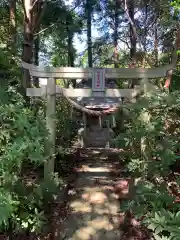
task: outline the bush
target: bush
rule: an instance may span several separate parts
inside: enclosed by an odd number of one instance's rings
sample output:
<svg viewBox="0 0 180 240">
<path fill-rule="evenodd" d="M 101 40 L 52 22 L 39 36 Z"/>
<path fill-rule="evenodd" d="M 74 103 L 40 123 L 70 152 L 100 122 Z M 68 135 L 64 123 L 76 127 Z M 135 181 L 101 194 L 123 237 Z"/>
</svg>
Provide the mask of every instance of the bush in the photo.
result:
<svg viewBox="0 0 180 240">
<path fill-rule="evenodd" d="M 134 104 L 128 106 L 130 120 L 126 122 L 127 132 L 117 137 L 116 144 L 129 150 L 130 154 L 127 160 L 127 167 L 133 178 L 139 178 L 136 185 L 134 198 L 124 203 L 124 209 L 129 210 L 136 214 L 137 218 L 141 219 L 144 224 L 154 233 L 154 238 L 163 240 L 168 239 L 179 239 L 180 234 L 179 225 L 180 218 L 179 209 L 180 205 L 176 200 L 175 202 L 177 196 L 170 190 L 169 186 L 171 182 L 169 175 L 172 170 L 172 166 L 177 160 L 176 154 L 179 148 L 179 127 L 180 119 L 179 115 L 180 105 L 179 91 L 175 91 L 170 95 L 165 92 L 154 93 L 151 95 L 142 97 Z M 174 176 L 175 185 L 178 187 L 180 179 Z"/>
<path fill-rule="evenodd" d="M 70 109 L 71 107 L 65 98 L 61 98 L 61 101 L 57 102 L 56 112 L 56 116 L 57 122 L 56 121 L 57 131 L 57 135 L 58 145 L 59 145 L 66 148 L 70 146 L 74 137 L 77 135 L 77 131 L 80 127 L 77 120 L 75 116 L 76 115 L 75 110 L 71 119 L 70 116 Z"/>
<path fill-rule="evenodd" d="M 48 135 L 43 117 L 38 113 L 35 117 L 31 110 L 25 107 L 25 103 L 23 97 L 17 93 L 16 89 L 12 87 L 8 87 L 3 89 L 1 87 L 0 98 L 0 173 L 1 177 L 0 196 L 0 231 L 3 232 L 9 229 L 20 231 L 24 229 L 28 231 L 40 231 L 41 227 L 46 221 L 44 213 L 44 204 L 48 202 L 51 198 L 53 193 L 55 193 L 60 182 L 55 174 L 54 178 L 50 182 L 46 182 L 42 179 L 38 179 L 37 172 L 35 172 L 35 179 L 22 171 L 25 165 L 31 164 L 35 168 L 43 164 L 46 157 L 44 154 L 44 145 Z"/>
</svg>

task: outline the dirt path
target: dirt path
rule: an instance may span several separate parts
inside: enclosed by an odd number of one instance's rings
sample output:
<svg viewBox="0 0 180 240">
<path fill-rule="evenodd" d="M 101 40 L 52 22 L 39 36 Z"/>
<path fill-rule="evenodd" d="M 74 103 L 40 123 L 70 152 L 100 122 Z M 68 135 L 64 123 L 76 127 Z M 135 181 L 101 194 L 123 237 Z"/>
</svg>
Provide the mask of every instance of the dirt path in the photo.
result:
<svg viewBox="0 0 180 240">
<path fill-rule="evenodd" d="M 116 240 L 120 240 L 121 236 L 121 233 L 119 229 L 120 205 L 118 197 L 114 192 L 113 186 L 117 175 L 121 175 L 117 171 L 119 162 L 112 161 L 108 158 L 96 155 L 92 157 L 86 158 L 80 163 L 78 169 L 77 167 L 78 176 L 76 180 L 73 185 L 73 188 L 69 191 L 69 195 L 71 195 L 71 198 L 69 204 L 70 213 L 68 215 L 64 220 L 61 226 L 60 232 L 58 233 L 59 237 L 56 239 L 63 240 L 106 240 L 111 239 Z"/>
</svg>

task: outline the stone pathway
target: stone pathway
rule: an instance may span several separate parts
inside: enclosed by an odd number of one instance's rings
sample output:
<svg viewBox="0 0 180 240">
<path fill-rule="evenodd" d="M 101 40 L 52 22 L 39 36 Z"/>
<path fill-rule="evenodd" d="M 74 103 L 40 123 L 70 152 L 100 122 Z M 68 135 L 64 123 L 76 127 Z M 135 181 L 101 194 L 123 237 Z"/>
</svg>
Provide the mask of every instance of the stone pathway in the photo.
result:
<svg viewBox="0 0 180 240">
<path fill-rule="evenodd" d="M 110 240 L 120 240 L 121 236 L 121 233 L 119 229 L 120 209 L 120 204 L 117 196 L 114 192 L 113 185 L 117 175 L 120 175 L 120 173 L 117 174 L 117 167 L 116 163 L 109 159 L 104 157 L 101 157 L 97 155 L 92 158 L 88 158 L 83 161 L 78 168 L 78 176 L 75 183 L 73 184 L 74 186 L 69 192 L 71 199 L 69 203 L 70 212 L 62 224 L 60 232 L 59 240 Z"/>
</svg>

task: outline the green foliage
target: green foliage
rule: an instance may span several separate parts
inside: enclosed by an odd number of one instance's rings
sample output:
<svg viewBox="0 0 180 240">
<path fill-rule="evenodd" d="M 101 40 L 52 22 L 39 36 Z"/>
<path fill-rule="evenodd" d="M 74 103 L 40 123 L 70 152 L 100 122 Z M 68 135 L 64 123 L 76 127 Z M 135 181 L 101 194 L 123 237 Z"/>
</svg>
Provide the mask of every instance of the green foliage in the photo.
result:
<svg viewBox="0 0 180 240">
<path fill-rule="evenodd" d="M 179 225 L 179 210 L 180 204 L 175 202 L 174 203 L 175 197 L 171 194 L 168 186 L 167 177 L 171 170 L 171 166 L 177 161 L 176 153 L 179 148 L 179 116 L 180 104 L 179 91 L 175 91 L 170 95 L 165 92 L 156 91 L 139 99 L 135 104 L 131 104 L 126 111 L 129 110 L 129 119 L 126 123 L 127 131 L 116 139 L 118 146 L 131 150 L 127 162 L 127 167 L 133 178 L 139 178 L 135 187 L 135 194 L 134 198 L 127 202 L 124 202 L 124 209 L 132 210 L 138 218 L 144 217 L 143 223 L 151 230 L 153 231 L 155 239 L 179 239 L 180 234 Z M 174 180 L 178 185 L 179 180 L 178 178 Z"/>
<path fill-rule="evenodd" d="M 155 239 L 159 239 L 178 240 L 180 235 L 180 228 L 178 227 L 180 223 L 180 211 L 178 211 L 178 208 L 176 213 L 172 213 L 171 211 L 166 210 L 163 208 L 160 209 L 162 210 L 155 212 L 154 211 L 154 216 L 151 216 L 150 221 L 151 219 L 151 222 L 148 226 L 148 228 L 152 230 L 155 234 L 154 235 Z"/>
<path fill-rule="evenodd" d="M 171 5 L 174 9 L 174 15 L 177 16 L 179 15 L 180 11 L 180 0 L 173 0 L 175 1 L 171 1 Z"/>
<path fill-rule="evenodd" d="M 0 83 L 1 87 L 6 85 L 6 87 L 8 83 L 10 83 L 14 85 L 16 83 L 17 85 L 21 73 L 20 72 L 19 68 L 17 63 L 18 61 L 17 57 L 12 57 L 12 54 L 8 51 L 7 50 L 5 46 L 1 45 L 1 42 L 0 45 Z"/>
<path fill-rule="evenodd" d="M 4 89 L 1 88 L 0 97 L 0 173 L 1 177 L 0 186 L 0 232 L 3 232 L 11 226 L 14 230 L 20 231 L 24 229 L 30 231 L 40 231 L 46 221 L 44 213 L 44 204 L 48 202 L 57 191 L 57 188 L 60 183 L 56 175 L 52 179 L 47 182 L 38 178 L 38 173 L 35 174 L 37 179 L 35 182 L 29 171 L 23 171 L 24 166 L 31 164 L 31 168 L 41 166 L 46 158 L 44 154 L 44 146 L 48 136 L 48 133 L 45 127 L 45 123 L 41 116 L 39 115 L 34 116 L 32 111 L 24 106 L 25 102 L 21 95 L 17 93 L 16 89 L 12 87 L 8 87 Z"/>
<path fill-rule="evenodd" d="M 61 100 L 57 105 L 57 116 L 56 114 L 57 122 L 57 133 L 58 145 L 60 144 L 61 146 L 66 147 L 70 146 L 71 142 L 71 141 L 77 133 L 78 125 L 78 124 L 75 118 L 74 120 L 72 115 L 72 120 L 70 117 L 71 106 L 69 106 L 68 101 L 67 103 L 66 99 L 61 99 Z"/>
<path fill-rule="evenodd" d="M 9 168 L 13 169 L 14 166 L 13 161 L 16 165 L 17 158 L 19 162 L 19 168 L 24 159 L 28 159 L 31 161 L 35 161 L 39 160 L 43 161 L 44 158 L 43 153 L 44 151 L 43 146 L 45 139 L 46 141 L 47 134 L 46 130 L 43 126 L 42 121 L 39 117 L 35 118 L 32 114 L 31 110 L 23 108 L 23 100 L 21 96 L 15 93 L 15 89 L 8 88 L 5 93 L 10 93 L 8 97 L 11 98 L 11 102 L 7 103 L 4 102 L 4 99 L 1 100 L 0 113 L 1 111 L 0 119 L 1 117 L 1 162 L 3 162 L 3 166 Z M 39 132 L 39 135 L 36 134 Z"/>
</svg>

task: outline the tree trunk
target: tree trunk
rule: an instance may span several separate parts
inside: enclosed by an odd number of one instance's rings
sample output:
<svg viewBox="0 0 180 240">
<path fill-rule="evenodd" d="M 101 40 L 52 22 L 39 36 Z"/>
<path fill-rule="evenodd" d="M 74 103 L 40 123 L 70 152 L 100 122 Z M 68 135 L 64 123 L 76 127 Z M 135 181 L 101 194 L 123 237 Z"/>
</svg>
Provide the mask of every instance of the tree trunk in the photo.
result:
<svg viewBox="0 0 180 240">
<path fill-rule="evenodd" d="M 68 16 L 67 19 L 66 23 L 67 27 L 68 44 L 68 66 L 70 67 L 74 67 L 74 58 L 73 43 L 73 32 L 72 28 L 73 22 L 72 16 Z"/>
<path fill-rule="evenodd" d="M 68 66 L 73 67 L 74 67 L 74 58 L 73 43 L 73 36 L 74 35 L 70 34 L 68 36 Z"/>
<path fill-rule="evenodd" d="M 137 42 L 135 34 L 133 30 L 133 28 L 131 24 L 130 25 L 130 58 L 132 63 L 135 63 L 136 51 L 136 44 Z M 133 0 L 130 0 L 129 3 L 129 15 L 133 23 L 135 23 L 134 16 L 134 5 Z"/>
<path fill-rule="evenodd" d="M 72 16 L 68 16 L 67 19 L 66 23 L 67 27 L 68 44 L 68 66 L 70 67 L 74 67 L 74 56 L 73 41 L 73 33 L 72 29 L 73 21 Z M 75 80 L 71 80 L 73 88 L 77 87 L 76 86 L 76 82 Z M 67 85 L 69 85 L 69 82 L 67 82 Z"/>
<path fill-rule="evenodd" d="M 13 56 L 16 56 L 17 48 L 17 37 L 16 14 L 16 0 L 10 0 L 9 3 L 9 40 L 7 46 L 10 51 L 12 55 Z M 13 57 L 10 60 L 10 64 L 14 65 L 15 63 L 14 57 Z M 11 81 L 11 85 L 16 85 L 17 83 L 17 79 L 16 81 L 15 79 Z"/>
<path fill-rule="evenodd" d="M 68 66 L 73 67 L 74 67 L 74 58 L 73 43 L 73 36 L 69 31 L 68 40 Z M 76 86 L 76 80 L 72 80 L 72 82 L 71 80 L 73 88 L 77 87 Z"/>
<path fill-rule="evenodd" d="M 130 57 L 131 67 L 134 67 L 136 63 L 136 43 L 137 45 L 136 33 L 135 33 L 132 25 L 130 22 L 129 26 L 130 25 L 129 27 L 130 31 Z M 134 2 L 133 0 L 129 0 L 128 7 L 128 13 L 130 18 L 133 23 L 134 24 L 135 24 L 134 13 Z M 135 88 L 133 87 L 137 84 L 137 80 L 130 80 L 129 83 L 129 88 Z"/>
<path fill-rule="evenodd" d="M 10 24 L 9 23 L 10 28 L 10 49 L 12 49 L 12 51 L 15 55 L 16 49 L 16 0 L 10 0 L 9 7 L 9 12 L 10 20 L 9 18 Z"/>
<path fill-rule="evenodd" d="M 159 66 L 158 65 L 158 34 L 157 27 L 157 23 L 155 23 L 154 36 L 154 48 L 155 62 L 155 67 Z"/>
<path fill-rule="evenodd" d="M 32 0 L 24 0 L 24 39 L 22 56 L 22 60 L 25 62 L 30 63 L 32 62 L 33 54 L 33 42 L 32 23 L 32 14 L 30 10 L 32 6 Z M 25 90 L 26 88 L 31 86 L 31 81 L 29 71 L 24 69 L 23 71 L 23 75 L 22 86 L 24 89 Z"/>
<path fill-rule="evenodd" d="M 37 65 L 38 67 L 39 63 L 39 57 L 40 43 L 40 39 L 38 35 L 34 40 L 34 61 L 35 65 Z"/>
<path fill-rule="evenodd" d="M 118 53 L 118 27 L 119 23 L 118 18 L 118 10 L 119 4 L 118 6 L 118 1 L 116 0 L 115 5 L 115 22 L 114 37 L 114 67 L 117 68 L 118 68 L 118 56 L 119 58 Z"/>
<path fill-rule="evenodd" d="M 87 16 L 87 33 L 88 49 L 88 66 L 91 68 L 93 64 L 92 61 L 92 33 L 91 29 L 92 15 L 92 4 L 91 0 L 87 0 L 86 6 Z"/>
<path fill-rule="evenodd" d="M 39 58 L 40 44 L 40 38 L 38 34 L 34 40 L 34 64 L 38 66 L 39 64 Z M 34 77 L 33 81 L 35 86 L 38 87 L 39 87 L 39 78 L 35 77 Z"/>
</svg>

